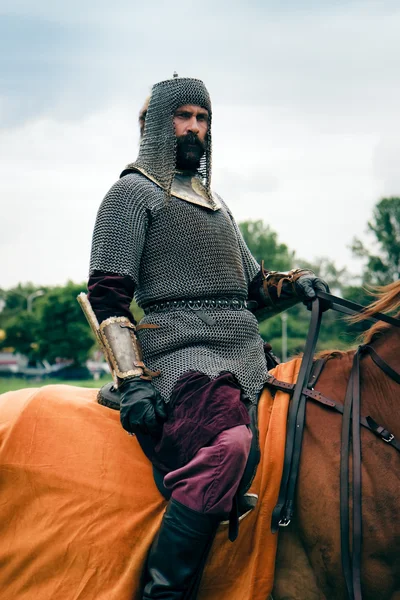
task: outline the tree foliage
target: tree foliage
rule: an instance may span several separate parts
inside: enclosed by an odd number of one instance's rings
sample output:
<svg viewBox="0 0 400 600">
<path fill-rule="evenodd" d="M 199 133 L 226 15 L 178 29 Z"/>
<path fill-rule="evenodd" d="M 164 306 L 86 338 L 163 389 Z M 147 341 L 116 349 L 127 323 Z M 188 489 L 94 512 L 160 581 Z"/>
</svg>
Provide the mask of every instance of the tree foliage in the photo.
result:
<svg viewBox="0 0 400 600">
<path fill-rule="evenodd" d="M 5 305 L 0 315 L 0 329 L 5 330 L 5 336 L 0 342 L 0 349 L 10 349 L 25 356 L 30 360 L 44 359 L 51 363 L 59 359 L 73 360 L 75 364 L 83 364 L 89 356 L 90 351 L 94 344 L 94 339 L 76 298 L 86 286 L 70 282 L 66 285 L 52 288 L 42 288 L 45 292 L 43 296 L 37 298 L 31 306 L 31 312 L 26 311 L 27 297 L 38 289 L 30 284 L 11 289 L 6 292 L 2 290 L 0 296 L 4 299 Z"/>
<path fill-rule="evenodd" d="M 286 244 L 279 242 L 277 234 L 267 225 L 261 220 L 255 221 L 244 221 L 239 224 L 240 229 L 245 241 L 253 255 L 260 264 L 263 259 L 265 262 L 265 267 L 269 270 L 285 271 L 292 267 L 295 259 L 295 251 L 290 251 Z"/>
<path fill-rule="evenodd" d="M 298 266 L 311 270 L 328 282 L 329 282 L 332 292 L 342 295 L 346 286 L 352 279 L 346 269 L 338 269 L 333 261 L 325 257 L 321 257 L 312 262 L 297 258 L 296 253 L 285 244 L 279 242 L 277 234 L 261 221 L 248 221 L 239 224 L 244 238 L 249 248 L 259 263 L 264 260 L 266 270 L 274 270 L 285 271 Z M 289 357 L 303 351 L 309 324 L 310 312 L 300 303 L 286 312 L 286 317 L 287 340 L 287 349 Z M 324 315 L 324 324 L 321 330 L 319 342 L 319 349 L 344 349 L 352 340 L 347 336 L 348 324 L 336 314 L 331 311 Z M 260 333 L 264 340 L 269 342 L 278 356 L 282 356 L 282 334 L 283 330 L 282 313 L 260 322 Z"/>
<path fill-rule="evenodd" d="M 9 318 L 6 329 L 6 336 L 3 341 L 3 346 L 13 348 L 15 352 L 17 352 L 29 358 L 28 359 L 33 361 L 39 358 L 37 335 L 39 322 L 37 317 L 35 314 L 23 311 Z"/>
<path fill-rule="evenodd" d="M 1 304 L 0 317 L 0 330 L 4 332 L 0 339 L 0 349 L 11 349 L 26 356 L 31 360 L 36 360 L 38 356 L 37 329 L 38 323 L 38 310 L 42 297 L 36 298 L 32 303 L 32 295 L 38 291 L 38 287 L 31 283 L 21 284 L 8 290 L 0 289 L 0 300 Z M 30 304 L 31 312 L 28 312 L 28 299 L 31 298 Z M 47 287 L 42 287 L 41 292 L 46 293 Z"/>
<path fill-rule="evenodd" d="M 71 359 L 77 364 L 81 364 L 88 358 L 89 352 L 94 344 L 94 339 L 89 326 L 76 299 L 78 294 L 86 287 L 69 281 L 66 286 L 53 288 L 47 294 L 42 304 L 37 332 L 37 339 L 39 347 L 40 358 L 46 358 L 49 362 L 53 362 L 57 359 Z"/>
<path fill-rule="evenodd" d="M 400 278 L 400 197 L 390 197 L 381 199 L 374 208 L 372 218 L 367 225 L 367 231 L 368 237 L 373 241 L 373 249 L 368 248 L 359 238 L 354 238 L 352 245 L 352 250 L 355 255 L 363 259 L 365 263 L 363 274 L 363 282 L 368 283 L 382 285 L 392 282 Z"/>
<path fill-rule="evenodd" d="M 87 286 L 69 282 L 65 287 L 41 288 L 45 293 L 30 304 L 31 312 L 27 311 L 28 299 L 38 288 L 32 284 L 20 285 L 8 290 L 0 290 L 0 334 L 0 348 L 10 348 L 27 356 L 32 360 L 40 358 L 53 362 L 59 359 L 71 359 L 77 364 L 82 364 L 95 346 L 94 339 L 75 296 Z M 344 269 L 338 269 L 333 260 L 323 257 L 310 262 L 299 259 L 294 251 L 279 240 L 277 234 L 261 220 L 240 222 L 239 227 L 248 246 L 259 263 L 264 259 L 265 269 L 285 271 L 297 266 L 311 269 L 329 283 L 332 292 L 364 305 L 371 301 L 371 295 L 363 288 L 354 284 L 354 278 Z M 399 278 L 400 264 L 400 198 L 385 198 L 377 203 L 371 220 L 368 224 L 368 231 L 375 239 L 375 251 L 367 249 L 359 240 L 354 240 L 353 251 L 366 260 L 363 276 L 364 282 L 384 284 Z M 332 310 L 324 314 L 318 349 L 343 349 L 356 343 L 357 335 L 367 327 L 368 323 L 351 324 Z M 310 314 L 300 302 L 286 313 L 288 356 L 303 351 L 309 322 Z M 282 347 L 282 316 L 278 315 L 260 323 L 260 333 L 265 340 L 271 343 L 276 354 L 281 355 Z M 131 308 L 137 321 L 142 317 L 143 312 L 133 301 Z"/>
</svg>

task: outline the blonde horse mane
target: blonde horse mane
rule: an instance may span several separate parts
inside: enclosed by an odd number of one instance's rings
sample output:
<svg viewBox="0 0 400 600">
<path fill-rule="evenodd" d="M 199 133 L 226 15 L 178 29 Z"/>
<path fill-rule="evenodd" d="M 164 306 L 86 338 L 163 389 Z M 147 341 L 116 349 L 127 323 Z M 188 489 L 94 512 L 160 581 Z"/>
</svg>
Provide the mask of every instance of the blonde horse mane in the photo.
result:
<svg viewBox="0 0 400 600">
<path fill-rule="evenodd" d="M 362 312 L 347 318 L 347 322 L 354 323 L 361 322 L 377 312 L 385 313 L 390 313 L 398 311 L 393 315 L 399 319 L 400 299 L 400 280 L 384 286 L 377 286 L 371 287 L 367 292 L 377 297 L 375 300 L 365 308 Z M 363 344 L 369 344 L 387 331 L 392 326 L 382 321 L 378 321 L 367 330 L 360 335 L 356 341 Z M 316 358 L 341 358 L 347 355 L 347 351 L 341 350 L 322 350 L 316 354 Z"/>
<path fill-rule="evenodd" d="M 377 297 L 365 310 L 358 314 L 349 318 L 349 321 L 353 323 L 360 322 L 377 312 L 388 313 L 396 312 L 395 317 L 399 317 L 400 301 L 400 280 L 399 280 L 385 286 L 376 286 L 370 289 Z M 384 322 L 378 321 L 362 334 L 360 338 L 363 344 L 368 344 L 388 330 L 391 326 Z"/>
</svg>

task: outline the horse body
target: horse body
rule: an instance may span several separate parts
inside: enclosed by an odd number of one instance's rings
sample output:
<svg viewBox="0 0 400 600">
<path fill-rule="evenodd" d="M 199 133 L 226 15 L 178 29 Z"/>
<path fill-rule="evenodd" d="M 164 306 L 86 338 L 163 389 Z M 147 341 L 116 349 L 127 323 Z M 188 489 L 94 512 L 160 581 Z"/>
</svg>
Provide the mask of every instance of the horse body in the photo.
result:
<svg viewBox="0 0 400 600">
<path fill-rule="evenodd" d="M 94 600 L 127 599 L 138 598 L 141 572 L 151 542 L 159 526 L 165 502 L 155 487 L 151 469 L 135 439 L 125 435 L 119 424 L 118 414 L 96 403 L 95 391 L 65 386 L 50 386 L 45 390 L 21 390 L 0 397 L 0 476 L 2 481 L 0 565 L 0 587 L 6 600 L 29 600 L 33 597 Z M 280 529 L 273 594 L 274 600 L 345 600 L 347 596 L 341 563 L 339 483 L 342 418 L 339 414 L 312 402 L 308 402 L 294 518 L 289 527 Z M 267 494 L 276 503 L 279 486 L 278 475 L 275 492 L 271 450 L 283 440 L 286 412 L 274 413 L 280 402 L 288 404 L 287 393 L 273 400 L 268 393 L 261 399 L 259 413 L 261 462 L 253 483 L 261 498 L 257 507 L 242 523 L 239 540 L 232 546 L 227 540 L 226 529 L 218 533 L 204 574 L 200 599 L 267 600 L 260 590 L 272 588 L 273 559 L 269 559 L 270 575 L 266 575 L 266 546 L 276 544 L 276 537 L 270 533 L 271 514 L 264 499 Z M 362 578 L 363 600 L 400 600 L 400 524 L 399 513 L 400 483 L 400 453 L 369 431 L 362 429 L 362 521 L 363 525 Z M 399 385 L 379 369 L 369 355 L 361 359 L 361 415 L 368 415 L 385 427 L 400 441 Z M 343 404 L 354 352 L 331 352 L 315 388 L 328 397 Z M 375 325 L 365 339 L 394 370 L 400 373 L 400 328 Z M 384 307 L 390 310 L 400 305 L 400 282 L 391 286 Z M 284 366 L 296 380 L 299 359 Z M 42 592 L 32 595 L 35 585 Z"/>
<path fill-rule="evenodd" d="M 273 600 L 334 600 L 347 598 L 341 563 L 339 488 L 341 427 L 342 416 L 309 401 L 308 406 L 297 492 L 295 522 L 281 532 L 278 547 Z M 400 528 L 399 509 L 400 487 L 400 453 L 370 432 L 361 428 L 362 456 L 362 522 L 363 526 L 362 577 L 363 600 L 398 600 L 400 596 Z M 400 387 L 374 364 L 369 355 L 362 358 L 361 379 L 361 415 L 371 416 L 400 440 L 400 426 L 399 409 Z M 350 373 L 354 352 L 338 353 L 329 358 L 316 387 L 322 394 L 339 402 L 343 402 Z M 368 338 L 379 355 L 398 372 L 400 372 L 400 331 L 393 328 L 376 337 L 371 333 Z"/>
</svg>

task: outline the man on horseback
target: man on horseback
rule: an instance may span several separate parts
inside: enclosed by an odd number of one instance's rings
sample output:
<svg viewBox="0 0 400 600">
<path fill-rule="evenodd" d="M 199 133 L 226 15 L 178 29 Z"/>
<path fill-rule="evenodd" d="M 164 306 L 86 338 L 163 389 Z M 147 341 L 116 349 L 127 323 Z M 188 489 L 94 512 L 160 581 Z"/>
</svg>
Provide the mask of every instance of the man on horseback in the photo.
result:
<svg viewBox="0 0 400 600">
<path fill-rule="evenodd" d="M 154 85 L 149 102 L 140 117 L 143 133 L 137 160 L 126 167 L 101 204 L 94 229 L 88 290 L 90 303 L 100 324 L 100 335 L 118 381 L 122 425 L 129 432 L 136 434 L 144 451 L 154 464 L 170 497 L 160 530 L 149 554 L 143 598 L 183 598 L 192 585 L 211 543 L 219 522 L 229 517 L 252 445 L 257 449 L 257 434 L 252 435 L 250 414 L 256 413 L 257 401 L 268 375 L 267 361 L 254 312 L 264 317 L 284 310 L 299 301 L 310 302 L 315 296 L 315 289 L 327 291 L 327 285 L 311 272 L 297 269 L 287 273 L 267 272 L 251 255 L 227 206 L 211 189 L 211 101 L 204 84 L 196 79 L 175 77 Z M 144 311 L 144 317 L 137 326 L 129 309 L 133 296 Z"/>
</svg>

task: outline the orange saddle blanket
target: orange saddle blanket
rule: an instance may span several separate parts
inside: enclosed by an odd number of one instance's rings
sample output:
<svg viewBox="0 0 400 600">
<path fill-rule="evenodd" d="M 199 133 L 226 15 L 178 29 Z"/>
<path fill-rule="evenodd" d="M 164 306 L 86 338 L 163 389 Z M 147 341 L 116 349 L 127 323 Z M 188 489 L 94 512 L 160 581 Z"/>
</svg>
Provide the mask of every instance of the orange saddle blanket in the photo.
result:
<svg viewBox="0 0 400 600">
<path fill-rule="evenodd" d="M 140 598 L 141 577 L 147 553 L 159 526 L 166 503 L 154 484 L 151 465 L 142 452 L 135 437 L 129 436 L 120 426 L 119 413 L 96 403 L 97 390 L 61 385 L 53 385 L 35 389 L 25 389 L 0 395 L 0 600 L 135 600 Z M 262 457 L 251 491 L 260 497 L 256 508 L 242 520 L 238 539 L 232 544 L 228 539 L 227 526 L 220 525 L 202 580 L 198 600 L 265 600 L 272 589 L 277 536 L 270 533 L 271 514 L 278 495 L 283 460 L 288 402 L 288 395 L 278 391 L 274 401 L 266 389 L 262 395 L 259 410 L 259 435 Z M 291 382 L 297 377 L 299 360 L 276 367 L 274 374 L 279 379 Z"/>
</svg>

